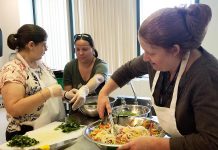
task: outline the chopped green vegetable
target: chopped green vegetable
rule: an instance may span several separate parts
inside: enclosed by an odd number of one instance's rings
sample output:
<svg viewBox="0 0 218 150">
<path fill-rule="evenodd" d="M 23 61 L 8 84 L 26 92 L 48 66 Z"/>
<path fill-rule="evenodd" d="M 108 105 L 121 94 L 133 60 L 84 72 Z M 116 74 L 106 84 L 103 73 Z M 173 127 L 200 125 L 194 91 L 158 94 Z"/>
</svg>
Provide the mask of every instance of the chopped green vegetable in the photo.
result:
<svg viewBox="0 0 218 150">
<path fill-rule="evenodd" d="M 80 124 L 75 120 L 71 119 L 69 119 L 64 123 L 63 123 L 54 129 L 56 130 L 60 129 L 63 131 L 61 132 L 68 133 L 72 131 L 78 130 L 80 128 Z"/>
<path fill-rule="evenodd" d="M 36 139 L 28 137 L 29 136 L 21 135 L 15 135 L 8 143 L 7 145 L 11 147 L 16 147 L 14 146 L 19 147 L 28 147 L 33 146 L 39 143 L 40 142 L 36 140 Z"/>
</svg>

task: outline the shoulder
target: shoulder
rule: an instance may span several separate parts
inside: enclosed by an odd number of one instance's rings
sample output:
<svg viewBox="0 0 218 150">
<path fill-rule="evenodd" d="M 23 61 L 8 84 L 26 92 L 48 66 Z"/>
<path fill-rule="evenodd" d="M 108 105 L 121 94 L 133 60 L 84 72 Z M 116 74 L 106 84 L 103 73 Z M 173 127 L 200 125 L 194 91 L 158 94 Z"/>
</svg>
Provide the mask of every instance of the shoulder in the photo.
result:
<svg viewBox="0 0 218 150">
<path fill-rule="evenodd" d="M 65 65 L 65 68 L 73 68 L 71 67 L 77 64 L 77 59 L 74 59 L 70 61 Z"/>
<path fill-rule="evenodd" d="M 98 58 L 96 58 L 95 64 L 93 70 L 95 73 L 95 74 L 100 73 L 98 74 L 103 74 L 105 77 L 108 73 L 108 64 L 104 61 Z"/>
<path fill-rule="evenodd" d="M 94 64 L 95 68 L 103 68 L 107 70 L 108 68 L 108 64 L 104 61 L 98 58 L 96 58 L 95 65 Z"/>
<path fill-rule="evenodd" d="M 137 57 L 136 57 L 129 61 L 129 65 L 133 65 L 134 66 L 135 65 L 139 67 L 146 67 L 146 69 L 149 63 L 143 60 L 143 57 L 145 56 L 141 55 Z"/>
<path fill-rule="evenodd" d="M 26 69 L 27 69 L 23 63 L 19 60 L 17 59 L 15 59 L 7 63 L 1 68 L 0 73 L 0 84 L 1 88 L 4 84 L 4 83 L 8 82 L 12 82 L 24 84 L 27 76 Z"/>
<path fill-rule="evenodd" d="M 19 60 L 18 59 L 14 59 L 14 60 L 7 62 L 1 69 L 1 73 L 4 72 L 10 72 L 19 71 L 20 72 L 21 71 L 22 72 L 26 70 L 27 69 L 25 65 Z"/>
<path fill-rule="evenodd" d="M 204 78 L 210 78 L 217 77 L 218 75 L 218 61 L 213 55 L 209 53 L 205 50 L 202 48 L 200 48 L 200 50 L 202 54 L 202 56 L 197 60 L 194 63 L 191 67 L 193 74 L 194 72 L 196 77 L 197 76 Z"/>
<path fill-rule="evenodd" d="M 108 67 L 108 64 L 104 61 L 102 59 L 96 58 L 95 65 L 95 66 L 100 67 L 100 66 L 104 67 Z"/>
<path fill-rule="evenodd" d="M 108 64 L 105 62 L 105 61 L 99 58 L 96 58 L 96 63 Z"/>
<path fill-rule="evenodd" d="M 77 59 L 74 59 L 72 60 L 65 65 L 64 70 L 64 75 L 65 77 L 74 74 L 72 73 L 76 71 L 72 71 L 75 70 L 75 69 L 77 65 Z"/>
<path fill-rule="evenodd" d="M 195 92 L 198 92 L 197 91 L 202 94 L 204 93 L 207 95 L 205 92 L 207 91 L 208 95 L 209 93 L 213 92 L 213 94 L 217 92 L 216 91 L 218 88 L 218 62 L 216 58 L 207 52 L 206 51 L 202 51 L 202 56 L 193 63 L 189 70 L 186 74 L 186 83 L 190 86 L 188 87 L 194 89 Z"/>
</svg>

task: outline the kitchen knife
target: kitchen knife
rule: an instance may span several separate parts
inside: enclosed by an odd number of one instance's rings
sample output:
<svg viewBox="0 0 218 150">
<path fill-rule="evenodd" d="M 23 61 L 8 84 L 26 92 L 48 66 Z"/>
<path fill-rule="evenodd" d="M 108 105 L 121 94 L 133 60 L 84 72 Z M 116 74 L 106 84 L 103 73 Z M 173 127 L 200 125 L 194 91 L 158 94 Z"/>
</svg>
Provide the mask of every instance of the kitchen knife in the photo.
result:
<svg viewBox="0 0 218 150">
<path fill-rule="evenodd" d="M 32 150 L 55 150 L 62 149 L 62 148 L 70 146 L 74 144 L 79 137 L 71 139 L 70 139 L 56 143 L 52 144 L 48 145 L 50 144 L 41 146 L 40 147 L 31 149 Z"/>
</svg>

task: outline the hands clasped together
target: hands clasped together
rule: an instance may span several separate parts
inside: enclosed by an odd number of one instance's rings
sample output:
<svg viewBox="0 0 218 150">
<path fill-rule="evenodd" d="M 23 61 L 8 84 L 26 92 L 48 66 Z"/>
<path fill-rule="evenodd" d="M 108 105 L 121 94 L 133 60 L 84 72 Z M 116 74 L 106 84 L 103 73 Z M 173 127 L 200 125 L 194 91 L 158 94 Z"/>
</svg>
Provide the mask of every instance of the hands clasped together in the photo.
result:
<svg viewBox="0 0 218 150">
<path fill-rule="evenodd" d="M 80 107 L 84 104 L 86 100 L 86 96 L 87 96 L 89 92 L 89 88 L 85 85 L 83 85 L 79 90 L 74 88 L 74 89 L 71 90 L 66 92 L 64 96 L 66 98 L 70 100 L 70 103 L 73 103 L 72 108 L 74 110 L 78 109 Z"/>
</svg>

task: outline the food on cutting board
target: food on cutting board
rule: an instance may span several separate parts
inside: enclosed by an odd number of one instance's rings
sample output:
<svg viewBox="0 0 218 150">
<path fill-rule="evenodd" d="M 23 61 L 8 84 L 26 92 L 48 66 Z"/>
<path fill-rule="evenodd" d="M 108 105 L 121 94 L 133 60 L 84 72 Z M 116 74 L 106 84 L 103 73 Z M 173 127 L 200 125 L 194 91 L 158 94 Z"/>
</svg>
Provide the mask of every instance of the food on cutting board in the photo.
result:
<svg viewBox="0 0 218 150">
<path fill-rule="evenodd" d="M 21 135 L 16 135 L 8 142 L 7 146 L 14 147 L 23 147 L 21 148 L 26 147 L 28 147 L 33 146 L 39 143 L 40 142 L 36 140 L 36 139 L 28 137 L 29 136 Z"/>
<path fill-rule="evenodd" d="M 81 125 L 74 119 L 73 118 L 69 118 L 68 120 L 57 127 L 54 129 L 57 130 L 61 129 L 63 131 L 61 132 L 67 133 L 80 129 Z"/>
</svg>

